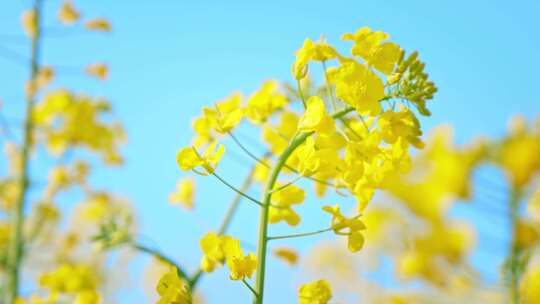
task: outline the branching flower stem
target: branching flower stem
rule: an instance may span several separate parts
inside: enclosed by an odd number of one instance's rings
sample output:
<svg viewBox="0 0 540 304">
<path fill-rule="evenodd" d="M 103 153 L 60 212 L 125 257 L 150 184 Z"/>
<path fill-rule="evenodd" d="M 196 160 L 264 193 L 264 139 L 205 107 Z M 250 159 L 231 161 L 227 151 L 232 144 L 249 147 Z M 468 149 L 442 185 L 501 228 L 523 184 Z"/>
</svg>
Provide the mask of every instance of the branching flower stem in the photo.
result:
<svg viewBox="0 0 540 304">
<path fill-rule="evenodd" d="M 292 154 L 313 132 L 306 133 L 300 133 L 293 137 L 288 146 L 280 156 L 270 173 L 269 178 L 262 197 L 262 203 L 263 205 L 260 211 L 258 240 L 257 253 L 257 260 L 256 283 L 255 290 L 259 297 L 255 297 L 253 302 L 256 304 L 262 304 L 264 297 L 264 287 L 266 262 L 266 258 L 268 238 L 268 221 L 270 205 L 273 190 L 278 178 L 279 174 L 284 167 L 288 159 Z M 332 115 L 333 119 L 339 119 L 351 112 L 354 108 L 347 108 Z"/>
<path fill-rule="evenodd" d="M 29 159 L 32 143 L 32 136 L 34 127 L 32 119 L 32 115 L 35 102 L 35 93 L 30 92 L 27 96 L 23 139 L 21 155 L 21 169 L 19 183 L 19 191 L 17 200 L 13 207 L 11 218 L 10 217 L 12 230 L 8 247 L 7 256 L 7 281 L 3 303 L 10 304 L 14 303 L 18 296 L 19 283 L 21 263 L 24 253 L 24 238 L 23 234 L 24 220 L 24 212 L 29 184 L 30 168 Z M 42 0 L 35 0 L 33 6 L 35 12 L 36 24 L 36 31 L 31 40 L 30 82 L 34 83 L 39 71 L 40 53 L 41 31 Z"/>
</svg>

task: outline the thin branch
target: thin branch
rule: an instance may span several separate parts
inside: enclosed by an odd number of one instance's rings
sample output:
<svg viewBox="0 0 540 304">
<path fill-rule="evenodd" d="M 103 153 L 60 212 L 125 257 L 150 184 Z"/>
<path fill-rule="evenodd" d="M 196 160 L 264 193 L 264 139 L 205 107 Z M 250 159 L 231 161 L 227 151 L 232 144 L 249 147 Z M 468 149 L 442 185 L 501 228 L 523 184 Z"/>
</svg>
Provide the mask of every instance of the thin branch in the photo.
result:
<svg viewBox="0 0 540 304">
<path fill-rule="evenodd" d="M 235 143 L 250 157 L 262 165 L 268 168 L 270 168 L 270 165 L 269 165 L 261 159 L 248 150 L 236 137 L 230 130 L 228 133 Z"/>
<path fill-rule="evenodd" d="M 213 172 L 212 175 L 214 176 L 225 185 L 238 194 L 246 198 L 252 202 L 262 207 L 263 205 L 261 202 L 245 193 L 238 189 L 234 186 L 229 183 L 215 172 Z"/>
<path fill-rule="evenodd" d="M 289 182 L 277 188 L 270 191 L 269 193 L 273 193 L 278 192 L 284 189 L 297 182 L 305 176 L 299 175 L 296 178 Z"/>
<path fill-rule="evenodd" d="M 256 298 L 259 298 L 259 295 L 258 294 L 250 284 L 244 279 L 242 279 L 242 281 L 247 288 L 251 291 Z"/>
<path fill-rule="evenodd" d="M 331 231 L 334 228 L 330 227 L 328 228 L 327 228 L 311 232 L 302 233 L 294 234 L 279 236 L 270 236 L 266 239 L 271 240 L 282 239 L 295 238 L 309 236 L 315 235 Z"/>
</svg>

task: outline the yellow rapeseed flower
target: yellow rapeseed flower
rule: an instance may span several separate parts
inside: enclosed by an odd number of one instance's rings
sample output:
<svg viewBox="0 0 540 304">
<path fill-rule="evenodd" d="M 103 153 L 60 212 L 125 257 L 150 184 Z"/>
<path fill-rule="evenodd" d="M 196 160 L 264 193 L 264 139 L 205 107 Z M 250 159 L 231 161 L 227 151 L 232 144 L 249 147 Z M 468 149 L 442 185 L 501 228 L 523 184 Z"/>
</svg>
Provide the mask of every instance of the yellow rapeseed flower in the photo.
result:
<svg viewBox="0 0 540 304">
<path fill-rule="evenodd" d="M 381 111 L 380 101 L 384 96 L 384 85 L 381 79 L 364 65 L 354 60 L 348 60 L 343 63 L 331 73 L 331 80 L 336 86 L 336 96 L 343 101 L 356 109 L 360 114 L 373 116 L 378 115 Z"/>
<path fill-rule="evenodd" d="M 204 117 L 216 131 L 222 134 L 225 134 L 230 131 L 238 125 L 241 121 L 243 117 L 243 111 L 240 107 L 241 101 L 241 95 L 237 93 L 224 100 L 217 102 L 213 108 L 209 108 L 207 107 L 203 108 Z"/>
<path fill-rule="evenodd" d="M 244 280 L 246 277 L 251 278 L 252 274 L 253 274 L 257 267 L 257 260 L 256 256 L 252 253 L 248 253 L 248 255 L 244 256 L 230 256 L 227 260 L 227 265 L 230 271 L 230 280 Z"/>
<path fill-rule="evenodd" d="M 263 83 L 260 89 L 257 91 L 248 99 L 246 109 L 246 116 L 254 123 L 258 124 L 266 122 L 270 115 L 283 108 L 288 101 L 286 97 L 279 89 L 279 85 L 277 81 L 270 80 Z"/>
<path fill-rule="evenodd" d="M 383 32 L 378 31 L 374 32 L 370 29 L 366 27 L 362 27 L 355 34 L 348 33 L 343 35 L 342 39 L 347 40 L 351 40 L 355 43 L 351 51 L 353 55 L 362 57 L 366 62 L 368 64 L 386 75 L 391 74 L 394 69 L 395 65 L 400 57 L 401 49 L 397 44 L 390 42 L 382 42 L 390 37 L 388 34 Z"/>
<path fill-rule="evenodd" d="M 312 96 L 306 101 L 307 108 L 304 114 L 300 119 L 298 126 L 299 131 L 304 132 L 317 132 L 317 134 L 325 135 L 329 135 L 335 132 L 335 127 L 334 122 L 330 115 L 327 114 L 325 107 L 324 101 L 320 97 L 316 96 Z"/>
<path fill-rule="evenodd" d="M 346 218 L 340 211 L 339 204 L 334 206 L 323 206 L 322 209 L 332 215 L 332 224 L 331 226 L 335 233 L 340 234 L 340 235 L 344 234 L 348 236 L 348 247 L 349 251 L 353 252 L 357 252 L 363 247 L 364 243 L 364 238 L 361 232 L 362 230 L 366 229 L 364 223 L 357 217 L 350 218 Z"/>
<path fill-rule="evenodd" d="M 218 163 L 225 151 L 225 147 L 223 145 L 219 145 L 216 151 L 217 141 L 208 146 L 202 155 L 197 151 L 195 147 L 189 147 L 183 148 L 178 151 L 176 159 L 178 164 L 181 169 L 185 171 L 194 170 L 198 173 L 203 175 L 208 174 L 212 174 L 217 167 Z M 206 173 L 196 171 L 196 168 L 200 166 L 203 167 Z"/>
<path fill-rule="evenodd" d="M 299 187 L 294 185 L 288 185 L 288 186 L 272 194 L 272 206 L 270 206 L 268 223 L 272 224 L 284 221 L 291 226 L 296 226 L 300 221 L 300 217 L 291 207 L 294 205 L 303 203 L 305 196 L 305 191 Z M 275 188 L 278 189 L 280 188 L 281 184 L 277 183 Z"/>
<path fill-rule="evenodd" d="M 296 53 L 296 59 L 292 67 L 292 73 L 294 78 L 298 80 L 304 78 L 307 74 L 308 65 L 310 61 L 320 61 L 320 62 L 336 58 L 339 56 L 337 52 L 333 47 L 328 44 L 323 40 L 315 42 L 308 38 L 304 42 L 303 46 Z"/>
</svg>

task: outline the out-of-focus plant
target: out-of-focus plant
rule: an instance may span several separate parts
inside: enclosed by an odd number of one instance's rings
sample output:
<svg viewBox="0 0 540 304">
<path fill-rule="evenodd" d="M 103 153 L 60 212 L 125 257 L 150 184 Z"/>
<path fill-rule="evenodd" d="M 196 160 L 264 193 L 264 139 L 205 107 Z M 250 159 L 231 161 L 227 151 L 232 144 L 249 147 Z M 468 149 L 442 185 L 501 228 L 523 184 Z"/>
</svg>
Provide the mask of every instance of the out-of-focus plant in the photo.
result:
<svg viewBox="0 0 540 304">
<path fill-rule="evenodd" d="M 324 273 L 340 288 L 340 293 L 353 292 L 368 303 L 454 303 L 458 302 L 477 303 L 536 303 L 540 298 L 538 269 L 540 232 L 538 217 L 538 177 L 540 170 L 538 163 L 540 138 L 538 125 L 528 125 L 523 117 L 516 117 L 512 120 L 509 134 L 499 139 L 483 139 L 461 147 L 453 145 L 449 126 L 435 129 L 426 148 L 414 157 L 411 173 L 394 175 L 389 180 L 382 203 L 374 205 L 366 210 L 363 219 L 368 228 L 365 233 L 369 247 L 362 259 L 347 258 L 345 253 L 335 246 L 320 245 L 307 259 L 307 267 L 311 272 Z M 468 201 L 474 198 L 473 181 L 473 172 L 483 166 L 493 166 L 501 169 L 507 179 L 509 192 L 507 206 L 498 206 L 493 202 L 484 207 L 485 218 L 494 217 L 493 213 L 501 214 L 499 210 L 508 210 L 507 217 L 510 224 L 509 235 L 510 243 L 500 282 L 496 283 L 485 281 L 476 269 L 469 263 L 477 239 L 474 227 L 462 220 L 458 222 L 450 216 L 449 211 L 456 201 Z M 393 290 L 368 278 L 365 268 L 375 272 L 382 259 L 389 259 L 394 270 L 395 278 L 404 289 Z M 407 288 L 409 282 L 422 282 L 422 288 Z M 496 187 L 491 181 L 490 187 Z"/>
<path fill-rule="evenodd" d="M 112 27 L 105 18 L 84 19 L 71 1 L 63 1 L 56 12 L 56 21 L 45 17 L 45 8 L 51 7 L 42 0 L 34 0 L 31 8 L 23 13 L 21 19 L 23 30 L 30 44 L 30 56 L 17 55 L 17 63 L 28 69 L 29 78 L 24 87 L 26 102 L 22 126 L 15 127 L 11 122 L 3 124 L 3 135 L 8 173 L 0 179 L 0 208 L 2 215 L 0 225 L 0 291 L 2 303 L 70 303 L 87 304 L 107 302 L 111 270 L 105 267 L 106 253 L 91 240 L 96 239 L 106 246 L 125 241 L 134 231 L 134 220 L 129 203 L 108 191 L 93 188 L 89 180 L 93 167 L 103 164 L 110 166 L 118 166 L 123 162 L 119 149 L 125 141 L 125 135 L 122 127 L 113 116 L 110 103 L 103 97 L 95 97 L 66 88 L 58 87 L 56 77 L 65 73 L 84 73 L 102 80 L 107 78 L 108 68 L 104 63 L 91 64 L 87 67 L 66 67 L 60 62 L 51 63 L 43 56 L 46 46 L 44 39 L 50 32 L 63 31 L 68 34 L 84 24 L 89 31 L 108 32 Z M 73 215 L 64 214 L 58 204 L 76 198 Z M 35 278 L 36 287 L 29 294 L 28 287 Z M 21 135 L 16 134 L 15 130 L 22 130 Z M 51 164 L 44 169 L 42 163 Z M 10 106 L 5 104 L 2 112 Z"/>
</svg>

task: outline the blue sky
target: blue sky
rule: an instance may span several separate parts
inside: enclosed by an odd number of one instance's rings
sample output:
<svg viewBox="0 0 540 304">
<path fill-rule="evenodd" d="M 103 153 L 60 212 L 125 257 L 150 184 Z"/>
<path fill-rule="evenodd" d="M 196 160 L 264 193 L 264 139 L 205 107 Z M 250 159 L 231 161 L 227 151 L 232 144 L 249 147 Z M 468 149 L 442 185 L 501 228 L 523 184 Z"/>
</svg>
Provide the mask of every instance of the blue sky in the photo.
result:
<svg viewBox="0 0 540 304">
<path fill-rule="evenodd" d="M 339 40 L 340 34 L 365 26 L 388 32 L 405 50 L 418 50 L 439 90 L 430 107 L 434 115 L 422 121 L 426 130 L 445 122 L 454 125 L 457 142 L 466 142 L 475 134 L 502 135 L 511 114 L 522 113 L 532 118 L 538 113 L 539 103 L 536 91 L 540 62 L 538 55 L 540 47 L 537 30 L 540 26 L 537 16 L 540 6 L 538 1 L 326 1 L 84 1 L 74 1 L 86 16 L 105 16 L 111 19 L 114 29 L 111 35 L 88 34 L 77 28 L 70 34 L 46 37 L 44 49 L 44 64 L 79 67 L 95 61 L 108 62 L 111 68 L 110 81 L 100 83 L 68 71 L 60 74 L 55 84 L 110 98 L 118 119 L 124 122 L 130 140 L 123 152 L 127 161 L 122 169 L 103 169 L 95 173 L 94 183 L 123 194 L 131 199 L 139 212 L 141 234 L 151 236 L 152 242 L 177 259 L 196 265 L 199 257 L 198 238 L 208 230 L 218 226 L 222 214 L 232 194 L 214 180 L 197 178 L 199 191 L 197 209 L 192 215 L 167 204 L 167 197 L 181 173 L 174 162 L 176 150 L 189 142 L 191 136 L 188 130 L 191 118 L 199 113 L 201 107 L 238 90 L 250 95 L 265 79 L 291 80 L 290 69 L 294 54 L 306 37 L 315 39 L 322 35 L 345 52 L 347 45 Z M 22 82 L 27 76 L 27 69 L 7 59 L 0 52 L 0 96 L 9 115 L 16 118 L 23 106 Z M 0 47 L 28 55 L 28 46 L 12 35 L 20 35 L 19 14 L 31 1 L 0 0 Z M 299 271 L 290 271 L 280 263 L 270 260 L 268 303 L 288 302 L 301 278 Z M 202 289 L 209 303 L 220 303 L 225 299 L 245 303 L 250 295 L 239 283 L 227 281 L 225 272 L 204 278 Z M 254 243 L 257 224 L 254 206 L 243 204 L 230 232 Z M 141 292 L 136 291 L 144 261 L 141 257 L 132 269 L 132 290 L 123 293 L 119 303 L 139 303 Z M 240 183 L 245 173 L 233 156 L 227 156 L 221 170 L 228 179 Z M 493 277 L 498 257 L 479 255 L 473 259 L 481 268 L 490 269 Z M 53 24 L 60 1 L 48 0 L 46 7 L 46 24 Z M 319 216 L 305 222 L 304 230 L 321 227 L 328 220 Z M 306 252 L 317 238 L 293 243 Z M 457 211 L 462 216 L 477 217 L 480 211 Z M 500 179 L 496 172 L 486 171 L 487 175 Z M 286 227 L 277 227 L 275 231 L 287 231 Z"/>
</svg>

